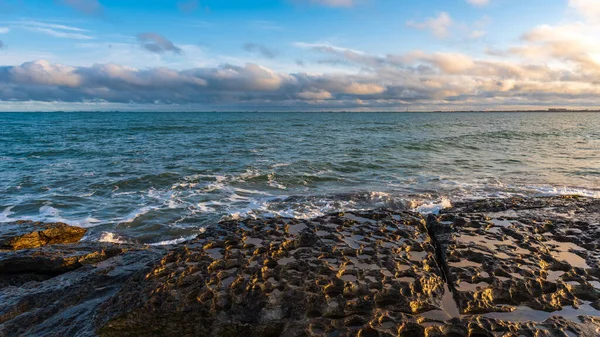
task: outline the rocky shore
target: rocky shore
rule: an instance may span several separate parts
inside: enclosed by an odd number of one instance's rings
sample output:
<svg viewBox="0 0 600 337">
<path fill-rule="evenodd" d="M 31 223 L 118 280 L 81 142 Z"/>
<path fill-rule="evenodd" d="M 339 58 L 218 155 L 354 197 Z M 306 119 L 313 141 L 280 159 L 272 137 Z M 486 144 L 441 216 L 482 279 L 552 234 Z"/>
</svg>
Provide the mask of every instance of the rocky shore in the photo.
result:
<svg viewBox="0 0 600 337">
<path fill-rule="evenodd" d="M 600 336 L 600 200 L 576 197 L 492 199 L 460 203 L 438 215 L 382 210 L 333 214 L 310 220 L 279 218 L 220 222 L 189 242 L 173 246 L 156 247 L 85 242 L 85 229 L 60 224 L 21 222 L 0 225 L 0 336 L 330 336 L 469 336 L 473 337 L 512 336 Z"/>
</svg>

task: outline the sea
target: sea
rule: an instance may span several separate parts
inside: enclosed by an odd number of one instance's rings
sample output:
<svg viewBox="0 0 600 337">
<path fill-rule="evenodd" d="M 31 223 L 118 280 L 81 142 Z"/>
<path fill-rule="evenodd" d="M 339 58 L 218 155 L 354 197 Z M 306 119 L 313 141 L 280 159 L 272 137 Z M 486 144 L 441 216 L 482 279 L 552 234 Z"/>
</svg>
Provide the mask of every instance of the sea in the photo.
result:
<svg viewBox="0 0 600 337">
<path fill-rule="evenodd" d="M 291 217 L 308 219 L 332 212 L 382 208 L 435 213 L 457 201 L 497 197 L 524 196 L 578 195 L 600 198 L 600 113 L 499 113 L 483 112 L 461 113 L 417 113 L 197 112 L 33 112 L 29 113 L 0 113 L 0 223 L 25 220 L 67 223 L 91 229 L 83 240 L 164 245 L 183 242 L 223 220 L 257 217 Z"/>
</svg>

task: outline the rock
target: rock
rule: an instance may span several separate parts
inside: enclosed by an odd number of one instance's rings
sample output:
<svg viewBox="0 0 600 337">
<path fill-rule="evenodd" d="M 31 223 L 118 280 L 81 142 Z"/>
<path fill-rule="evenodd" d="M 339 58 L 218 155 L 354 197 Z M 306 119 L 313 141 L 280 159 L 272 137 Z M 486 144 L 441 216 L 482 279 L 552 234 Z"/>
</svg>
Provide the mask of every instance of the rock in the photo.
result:
<svg viewBox="0 0 600 337">
<path fill-rule="evenodd" d="M 375 220 L 358 213 L 328 216 L 305 222 L 291 219 L 253 220 L 222 223 L 216 228 L 209 229 L 192 242 L 169 253 L 144 279 L 132 279 L 103 309 L 107 316 L 115 315 L 98 330 L 100 336 L 146 335 L 151 336 L 201 335 L 206 336 L 297 336 L 318 335 L 328 331 L 346 335 L 372 335 L 398 329 L 404 319 L 410 318 L 417 327 L 416 316 L 422 312 L 441 310 L 444 285 L 435 261 L 435 254 L 421 217 L 406 213 L 395 214 L 389 212 Z M 387 317 L 399 317 L 391 329 L 376 323 Z M 153 327 L 148 328 L 147 321 L 155 322 Z"/>
<path fill-rule="evenodd" d="M 18 250 L 22 249 L 35 248 L 48 245 L 78 243 L 87 231 L 86 229 L 72 226 L 62 223 L 45 223 L 29 221 L 18 221 L 12 223 L 0 224 L 0 250 Z"/>
<path fill-rule="evenodd" d="M 96 336 L 94 322 L 98 307 L 118 292 L 126 281 L 138 273 L 144 274 L 165 252 L 160 249 L 151 249 L 140 247 L 120 247 L 91 244 L 77 244 L 68 246 L 64 245 L 0 253 L 0 336 Z"/>
<path fill-rule="evenodd" d="M 2 252 L 0 261 L 0 336 L 242 336 L 368 336 L 469 337 L 516 336 L 561 337 L 568 336 L 597 337 L 600 332 L 600 202 L 596 199 L 556 197 L 524 199 L 496 199 L 459 203 L 439 216 L 430 215 L 426 221 L 421 214 L 383 210 L 340 213 L 307 220 L 281 218 L 229 221 L 213 226 L 190 242 L 169 248 L 122 246 L 94 243 L 63 244 Z"/>
</svg>

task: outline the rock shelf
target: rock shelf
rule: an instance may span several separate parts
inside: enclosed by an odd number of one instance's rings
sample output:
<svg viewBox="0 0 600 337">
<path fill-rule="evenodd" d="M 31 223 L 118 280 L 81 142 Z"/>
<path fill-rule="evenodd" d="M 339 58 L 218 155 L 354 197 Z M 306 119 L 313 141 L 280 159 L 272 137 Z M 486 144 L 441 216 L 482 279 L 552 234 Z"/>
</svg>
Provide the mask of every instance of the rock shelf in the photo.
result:
<svg viewBox="0 0 600 337">
<path fill-rule="evenodd" d="M 496 336 L 600 336 L 600 200 L 572 197 L 493 199 L 460 203 L 438 215 L 425 216 L 417 213 L 380 210 L 339 213 L 308 220 L 282 218 L 227 221 L 215 225 L 191 241 L 173 246 L 155 247 L 55 240 L 25 248 L 3 244 L 0 265 L 0 336 L 332 336 L 469 336 L 473 337 Z M 2 243 L 40 230 L 28 226 L 15 231 L 18 224 L 0 225 Z"/>
</svg>

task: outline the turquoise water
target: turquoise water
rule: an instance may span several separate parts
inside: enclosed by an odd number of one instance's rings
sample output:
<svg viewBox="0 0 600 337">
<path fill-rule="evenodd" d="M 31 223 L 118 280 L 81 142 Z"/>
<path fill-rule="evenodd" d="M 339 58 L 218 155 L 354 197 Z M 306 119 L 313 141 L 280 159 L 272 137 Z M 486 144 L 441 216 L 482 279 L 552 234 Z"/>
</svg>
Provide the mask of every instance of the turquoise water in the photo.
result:
<svg viewBox="0 0 600 337">
<path fill-rule="evenodd" d="M 187 113 L 0 113 L 0 222 L 22 219 L 60 221 L 92 228 L 88 240 L 135 241 L 149 243 L 183 240 L 223 218 L 274 215 L 310 217 L 337 210 L 385 207 L 431 211 L 457 200 L 495 196 L 575 193 L 600 197 L 600 114 L 589 113 Z"/>
</svg>

